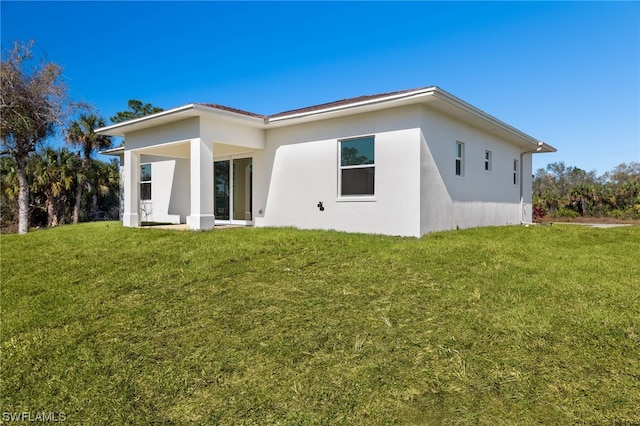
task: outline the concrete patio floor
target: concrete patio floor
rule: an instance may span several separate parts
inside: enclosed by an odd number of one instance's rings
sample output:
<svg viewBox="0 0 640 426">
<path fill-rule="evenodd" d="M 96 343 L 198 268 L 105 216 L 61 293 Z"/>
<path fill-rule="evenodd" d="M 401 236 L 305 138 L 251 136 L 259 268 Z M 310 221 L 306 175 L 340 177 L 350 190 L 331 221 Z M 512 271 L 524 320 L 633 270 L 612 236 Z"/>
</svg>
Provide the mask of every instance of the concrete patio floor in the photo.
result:
<svg viewBox="0 0 640 426">
<path fill-rule="evenodd" d="M 151 229 L 176 230 L 177 231 L 190 231 L 188 224 L 167 224 L 165 225 L 147 225 L 141 226 L 142 228 Z M 220 229 L 248 227 L 244 225 L 240 225 L 227 224 L 223 225 L 216 225 L 213 230 Z"/>
</svg>

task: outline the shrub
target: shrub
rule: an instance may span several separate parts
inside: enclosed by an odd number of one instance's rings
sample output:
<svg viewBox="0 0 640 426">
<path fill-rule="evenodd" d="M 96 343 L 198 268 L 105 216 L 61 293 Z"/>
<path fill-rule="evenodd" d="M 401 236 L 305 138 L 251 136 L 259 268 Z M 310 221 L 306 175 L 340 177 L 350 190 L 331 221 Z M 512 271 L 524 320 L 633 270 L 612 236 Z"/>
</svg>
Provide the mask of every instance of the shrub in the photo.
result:
<svg viewBox="0 0 640 426">
<path fill-rule="evenodd" d="M 540 206 L 534 206 L 533 211 L 533 221 L 536 222 L 540 222 L 542 219 L 547 213 L 546 209 Z"/>
<path fill-rule="evenodd" d="M 565 207 L 558 210 L 555 214 L 555 216 L 559 217 L 570 218 L 575 218 L 580 216 L 580 214 L 574 210 Z"/>
<path fill-rule="evenodd" d="M 634 219 L 640 219 L 640 212 L 634 208 L 630 207 L 625 209 L 615 209 L 609 212 L 609 216 L 613 217 L 617 219 L 629 220 Z"/>
</svg>

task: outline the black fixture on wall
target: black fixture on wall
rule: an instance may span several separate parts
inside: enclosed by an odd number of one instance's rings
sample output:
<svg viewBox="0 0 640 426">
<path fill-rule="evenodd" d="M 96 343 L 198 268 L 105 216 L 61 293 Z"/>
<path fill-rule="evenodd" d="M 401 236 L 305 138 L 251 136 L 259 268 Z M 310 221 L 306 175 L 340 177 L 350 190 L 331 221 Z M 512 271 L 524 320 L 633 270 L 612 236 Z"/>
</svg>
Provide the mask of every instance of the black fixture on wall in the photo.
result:
<svg viewBox="0 0 640 426">
<path fill-rule="evenodd" d="M 319 201 L 317 205 L 317 206 L 319 209 L 319 211 L 324 211 L 324 209 L 323 202 L 321 201 Z"/>
</svg>

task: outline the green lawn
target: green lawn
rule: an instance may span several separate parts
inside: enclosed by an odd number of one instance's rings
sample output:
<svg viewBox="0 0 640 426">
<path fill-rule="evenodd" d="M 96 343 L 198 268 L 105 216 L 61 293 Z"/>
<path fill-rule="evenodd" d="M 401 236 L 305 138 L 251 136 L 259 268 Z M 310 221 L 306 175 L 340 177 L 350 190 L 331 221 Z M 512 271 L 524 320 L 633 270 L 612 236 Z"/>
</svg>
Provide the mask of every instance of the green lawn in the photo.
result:
<svg viewBox="0 0 640 426">
<path fill-rule="evenodd" d="M 127 229 L 112 221 L 61 227 L 22 235 L 1 235 L 1 385 L 0 412 L 63 412 L 68 423 L 99 424 L 155 423 L 254 424 L 640 424 L 640 226 L 597 230 L 579 226 L 498 227 L 439 233 L 416 239 L 283 229 L 229 229 L 206 232 L 180 232 L 155 229 Z"/>
</svg>

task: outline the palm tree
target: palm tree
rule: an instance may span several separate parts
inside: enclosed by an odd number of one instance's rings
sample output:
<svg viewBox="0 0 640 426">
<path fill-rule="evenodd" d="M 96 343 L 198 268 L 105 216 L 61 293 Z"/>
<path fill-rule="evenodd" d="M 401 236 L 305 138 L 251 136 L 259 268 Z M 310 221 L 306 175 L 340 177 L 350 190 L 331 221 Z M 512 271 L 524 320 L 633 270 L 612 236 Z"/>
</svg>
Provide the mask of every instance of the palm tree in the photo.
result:
<svg viewBox="0 0 640 426">
<path fill-rule="evenodd" d="M 95 188 L 96 206 L 98 203 L 98 194 L 100 203 L 97 210 L 90 211 L 90 217 L 95 218 L 105 218 L 105 214 L 110 218 L 114 217 L 114 210 L 119 210 L 119 185 L 120 177 L 119 166 L 116 161 L 106 162 L 98 161 L 93 164 L 93 171 L 95 178 Z"/>
<path fill-rule="evenodd" d="M 41 155 L 33 156 L 34 179 L 33 186 L 34 192 L 41 191 L 44 196 L 44 202 L 48 220 L 46 226 L 57 226 L 60 222 L 66 192 L 70 190 L 76 182 L 81 163 L 78 155 L 64 148 L 57 150 L 50 148 L 45 148 Z"/>
<path fill-rule="evenodd" d="M 17 222 L 19 209 L 18 204 L 19 185 L 18 178 L 17 165 L 15 159 L 9 156 L 0 156 L 0 195 L 1 221 L 2 227 Z"/>
<path fill-rule="evenodd" d="M 95 129 L 106 125 L 104 119 L 94 114 L 81 114 L 78 119 L 72 122 L 67 129 L 66 134 L 67 141 L 73 145 L 80 147 L 83 156 L 82 163 L 82 168 L 83 172 L 81 176 L 82 182 L 78 185 L 73 213 L 73 223 L 78 223 L 83 189 L 86 185 L 87 190 L 91 190 L 93 186 L 90 177 L 90 171 L 92 163 L 91 155 L 94 151 L 106 149 L 111 147 L 111 138 L 107 136 L 96 134 Z"/>
</svg>

